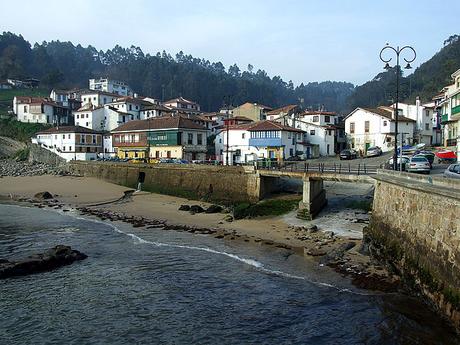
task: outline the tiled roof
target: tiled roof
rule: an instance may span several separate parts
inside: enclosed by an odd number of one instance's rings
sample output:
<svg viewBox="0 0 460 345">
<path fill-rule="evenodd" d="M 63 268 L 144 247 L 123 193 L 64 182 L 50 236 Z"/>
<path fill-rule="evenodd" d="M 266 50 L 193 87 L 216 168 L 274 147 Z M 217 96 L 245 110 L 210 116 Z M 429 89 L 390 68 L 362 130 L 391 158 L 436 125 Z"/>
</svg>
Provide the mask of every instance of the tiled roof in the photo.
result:
<svg viewBox="0 0 460 345">
<path fill-rule="evenodd" d="M 392 112 L 381 108 L 361 108 L 364 109 L 366 111 L 379 115 L 388 119 L 391 121 L 395 121 L 394 120 L 392 116 Z M 417 122 L 414 120 L 401 115 L 399 115 L 398 118 L 398 122 Z"/>
<path fill-rule="evenodd" d="M 173 129 L 177 128 L 192 129 L 197 129 L 206 130 L 206 128 L 200 125 L 185 117 L 179 116 L 167 116 L 161 117 L 152 118 L 145 120 L 140 120 L 130 121 L 114 129 L 112 132 L 129 131 L 143 130 L 156 129 Z"/>
<path fill-rule="evenodd" d="M 171 109 L 170 109 L 158 104 L 153 104 L 149 103 L 151 104 L 146 106 L 140 111 L 157 110 L 168 112 L 172 112 Z"/>
<path fill-rule="evenodd" d="M 197 105 L 198 104 L 194 102 L 186 99 L 182 97 L 177 97 L 179 98 L 176 98 L 169 100 L 165 102 L 163 102 L 164 104 L 167 103 L 174 103 L 178 102 L 179 103 L 185 103 L 195 105 Z"/>
<path fill-rule="evenodd" d="M 96 134 L 101 133 L 85 127 L 77 126 L 58 126 L 60 127 L 55 127 L 44 130 L 36 133 L 37 134 L 44 134 L 63 133 L 83 133 Z"/>
<path fill-rule="evenodd" d="M 264 120 L 266 121 L 261 121 L 251 124 L 251 125 L 248 130 L 251 131 L 273 130 L 278 130 L 296 132 L 305 132 L 299 129 L 287 126 L 282 125 L 279 123 L 274 121 Z"/>
<path fill-rule="evenodd" d="M 236 109 L 243 106 L 248 105 L 252 105 L 257 106 L 263 109 L 269 110 L 273 110 L 273 108 L 262 104 L 260 104 L 256 102 L 245 102 L 245 103 L 236 108 L 234 109 Z"/>
<path fill-rule="evenodd" d="M 129 96 L 123 96 L 115 99 L 115 101 L 110 103 L 119 103 L 121 102 L 126 103 L 130 103 L 148 106 L 154 105 L 152 103 L 141 98 L 137 98 Z"/>
<path fill-rule="evenodd" d="M 81 107 L 80 108 L 76 110 L 76 112 L 89 111 L 97 110 L 98 109 L 103 108 L 102 104 L 101 106 L 92 105 L 94 104 L 91 103 L 87 103 Z"/>
<path fill-rule="evenodd" d="M 336 112 L 320 111 L 306 111 L 302 114 L 307 115 L 328 115 L 333 116 L 337 115 Z"/>
<path fill-rule="evenodd" d="M 52 100 L 48 98 L 37 97 L 21 96 L 16 96 L 17 103 L 20 104 L 45 104 L 50 105 L 56 107 L 65 108 L 67 108 L 63 106 L 58 104 Z"/>
<path fill-rule="evenodd" d="M 266 114 L 269 115 L 276 115 L 282 113 L 288 113 L 292 110 L 298 107 L 297 105 L 287 105 L 270 111 Z"/>
</svg>

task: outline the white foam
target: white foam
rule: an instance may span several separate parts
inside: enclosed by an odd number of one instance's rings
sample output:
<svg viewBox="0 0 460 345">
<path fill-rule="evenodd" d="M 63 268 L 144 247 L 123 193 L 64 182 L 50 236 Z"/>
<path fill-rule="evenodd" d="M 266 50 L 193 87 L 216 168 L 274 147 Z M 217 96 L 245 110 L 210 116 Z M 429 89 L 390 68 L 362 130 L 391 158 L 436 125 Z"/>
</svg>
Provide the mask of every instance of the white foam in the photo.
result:
<svg viewBox="0 0 460 345">
<path fill-rule="evenodd" d="M 346 288 L 341 288 L 329 283 L 315 281 L 303 276 L 299 276 L 277 270 L 272 270 L 267 268 L 260 262 L 253 259 L 241 257 L 235 254 L 225 252 L 206 247 L 201 247 L 175 244 L 171 244 L 146 240 L 132 233 L 128 233 L 121 230 L 116 226 L 110 222 L 106 222 L 91 218 L 87 218 L 77 215 L 74 209 L 69 212 L 65 213 L 60 210 L 51 209 L 53 211 L 70 216 L 77 219 L 88 221 L 108 226 L 116 232 L 129 237 L 132 238 L 135 243 L 140 244 L 147 244 L 159 247 L 168 247 L 202 251 L 218 255 L 222 255 L 256 268 L 258 270 L 268 274 L 297 280 L 302 280 L 315 285 L 322 287 L 334 289 L 340 292 L 349 293 L 357 295 L 375 295 L 379 293 L 368 293 L 353 291 Z"/>
</svg>

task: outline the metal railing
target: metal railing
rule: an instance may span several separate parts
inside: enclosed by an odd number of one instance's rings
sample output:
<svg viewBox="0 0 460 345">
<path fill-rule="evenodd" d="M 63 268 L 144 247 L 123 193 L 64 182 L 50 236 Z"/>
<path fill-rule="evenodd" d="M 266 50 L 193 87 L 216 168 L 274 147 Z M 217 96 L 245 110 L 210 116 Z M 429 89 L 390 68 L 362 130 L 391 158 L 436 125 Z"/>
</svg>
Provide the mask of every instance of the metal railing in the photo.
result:
<svg viewBox="0 0 460 345">
<path fill-rule="evenodd" d="M 378 165 L 370 165 L 363 163 L 352 164 L 350 163 L 321 163 L 299 162 L 280 163 L 276 162 L 266 162 L 262 161 L 252 165 L 258 170 L 273 170 L 290 172 L 306 172 L 329 173 L 342 174 L 365 175 L 376 174 L 378 169 L 382 167 Z"/>
</svg>

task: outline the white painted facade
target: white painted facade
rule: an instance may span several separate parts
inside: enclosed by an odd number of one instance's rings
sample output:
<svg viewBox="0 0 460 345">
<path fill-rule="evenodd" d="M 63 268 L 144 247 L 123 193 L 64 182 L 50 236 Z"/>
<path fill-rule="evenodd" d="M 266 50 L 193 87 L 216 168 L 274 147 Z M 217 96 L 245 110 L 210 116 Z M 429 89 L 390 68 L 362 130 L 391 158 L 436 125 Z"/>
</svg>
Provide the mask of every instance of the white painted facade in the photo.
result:
<svg viewBox="0 0 460 345">
<path fill-rule="evenodd" d="M 73 113 L 75 125 L 99 131 L 101 130 L 105 130 L 105 108 L 102 106 L 96 107 L 88 106 L 83 107 Z"/>
<path fill-rule="evenodd" d="M 115 94 L 112 94 L 96 91 L 92 92 L 86 92 L 80 95 L 82 106 L 84 106 L 89 103 L 90 103 L 94 106 L 101 106 L 110 103 L 114 102 L 119 96 Z"/>
<path fill-rule="evenodd" d="M 122 81 L 115 80 L 107 78 L 99 78 L 95 79 L 89 79 L 89 89 L 92 90 L 103 91 L 116 94 L 122 96 L 131 96 L 133 93 L 131 89 L 128 84 Z"/>
<path fill-rule="evenodd" d="M 415 121 L 414 134 L 414 142 L 419 143 L 424 143 L 428 145 L 435 143 L 434 139 L 435 135 L 434 122 L 436 125 L 436 115 L 433 108 L 423 107 L 417 98 L 415 105 L 411 105 L 403 103 L 398 103 L 399 115 L 402 115 Z M 395 104 L 391 107 L 394 108 Z"/>
<path fill-rule="evenodd" d="M 394 120 L 378 113 L 383 111 L 391 117 L 391 113 L 378 108 L 373 113 L 371 109 L 357 108 L 345 118 L 345 130 L 350 147 L 356 150 L 361 150 L 364 155 L 368 147 L 379 146 L 384 153 L 394 149 L 394 138 L 395 124 Z M 401 142 L 401 133 L 404 133 L 404 137 L 403 144 L 412 144 L 413 140 L 414 128 L 415 121 L 410 119 L 402 118 L 398 123 L 398 146 Z"/>
<path fill-rule="evenodd" d="M 255 137 L 254 133 L 259 131 L 252 131 L 249 124 L 230 127 L 228 131 L 224 128 L 217 133 L 215 140 L 215 145 L 216 159 L 223 162 L 224 165 L 227 165 L 227 149 L 228 147 L 228 157 L 229 165 L 238 164 L 244 164 L 253 162 L 262 159 L 270 158 L 270 152 L 274 152 L 275 147 L 258 147 L 250 145 L 250 139 Z M 283 130 L 271 131 L 276 132 L 276 136 L 281 139 L 280 153 L 283 155 L 281 159 L 286 159 L 295 155 L 300 152 L 305 156 L 305 147 L 301 143 L 304 137 L 304 133 L 287 131 Z M 227 135 L 229 145 L 227 146 Z"/>
<path fill-rule="evenodd" d="M 45 132 L 40 132 L 32 139 L 32 143 L 37 144 L 46 149 L 69 161 L 74 160 L 93 160 L 97 158 L 97 154 L 101 151 L 101 135 L 96 133 L 82 133 L 77 130 L 70 132 L 64 130 L 60 133 L 59 131 L 50 133 Z"/>
<path fill-rule="evenodd" d="M 302 130 L 306 133 L 306 141 L 312 145 L 318 146 L 318 151 L 317 151 L 320 156 L 335 156 L 334 148 L 336 131 L 333 127 L 329 126 L 325 126 L 318 125 L 314 123 L 310 123 L 300 119 L 295 121 L 295 127 Z M 314 158 L 313 151 L 308 155 L 312 158 Z"/>
</svg>

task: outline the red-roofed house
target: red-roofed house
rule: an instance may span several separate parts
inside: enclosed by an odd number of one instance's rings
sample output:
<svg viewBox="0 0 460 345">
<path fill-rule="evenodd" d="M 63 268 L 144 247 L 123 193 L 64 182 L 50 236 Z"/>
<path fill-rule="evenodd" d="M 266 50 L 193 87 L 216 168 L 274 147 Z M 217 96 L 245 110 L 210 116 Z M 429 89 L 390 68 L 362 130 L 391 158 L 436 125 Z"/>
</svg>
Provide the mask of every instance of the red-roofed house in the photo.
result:
<svg viewBox="0 0 460 345">
<path fill-rule="evenodd" d="M 282 161 L 290 157 L 305 155 L 306 151 L 304 143 L 304 132 L 298 129 L 282 125 L 276 122 L 266 120 L 257 122 L 228 126 L 228 130 L 224 126 L 218 133 L 215 141 L 216 153 L 217 159 L 227 163 L 227 150 L 228 152 L 228 160 L 231 165 L 252 162 L 261 159 L 270 159 L 278 161 Z"/>
<path fill-rule="evenodd" d="M 17 120 L 21 122 L 38 123 L 45 123 L 61 125 L 62 124 L 69 124 L 69 119 L 70 109 L 59 104 L 47 98 L 22 96 L 15 96 L 13 100 L 13 112 L 17 115 Z"/>
</svg>

